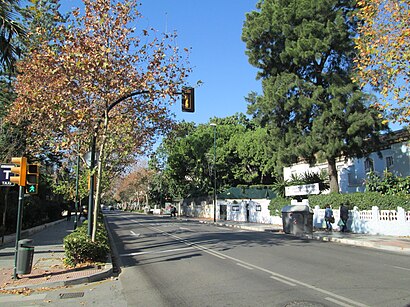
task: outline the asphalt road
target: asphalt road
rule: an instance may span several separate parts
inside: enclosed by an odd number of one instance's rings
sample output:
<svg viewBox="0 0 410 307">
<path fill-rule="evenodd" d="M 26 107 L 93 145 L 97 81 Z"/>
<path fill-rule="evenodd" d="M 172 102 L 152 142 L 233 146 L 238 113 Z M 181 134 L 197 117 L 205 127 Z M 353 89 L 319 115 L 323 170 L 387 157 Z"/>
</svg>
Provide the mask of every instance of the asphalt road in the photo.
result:
<svg viewBox="0 0 410 307">
<path fill-rule="evenodd" d="M 115 245 L 115 254 L 120 270 L 119 276 L 105 281 L 37 292 L 27 297 L 15 296 L 1 302 L 1 306 L 150 306 L 290 306 L 410 306 L 410 260 L 408 255 L 319 241 L 301 239 L 287 235 L 264 232 L 254 232 L 193 222 L 182 222 L 174 218 L 148 216 L 116 211 L 106 212 Z"/>
<path fill-rule="evenodd" d="M 410 304 L 410 262 L 408 256 L 363 248 L 301 239 L 286 235 L 269 233 L 244 231 L 193 222 L 183 222 L 167 217 L 142 216 L 129 213 L 117 212 L 109 215 L 109 223 L 114 235 L 122 270 L 120 277 L 123 295 L 129 306 L 405 306 Z"/>
</svg>

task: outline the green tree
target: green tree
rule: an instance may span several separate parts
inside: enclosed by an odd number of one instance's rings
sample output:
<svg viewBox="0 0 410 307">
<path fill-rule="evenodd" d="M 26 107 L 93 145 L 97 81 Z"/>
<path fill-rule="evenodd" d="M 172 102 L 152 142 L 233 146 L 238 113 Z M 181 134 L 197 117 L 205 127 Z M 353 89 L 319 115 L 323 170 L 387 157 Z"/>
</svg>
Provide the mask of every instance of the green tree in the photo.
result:
<svg viewBox="0 0 410 307">
<path fill-rule="evenodd" d="M 14 65 L 21 52 L 18 42 L 15 38 L 22 38 L 25 36 L 26 32 L 23 25 L 17 21 L 19 13 L 18 0 L 4 0 L 0 2 L 0 64 L 7 70 L 12 70 L 15 68 Z"/>
<path fill-rule="evenodd" d="M 341 156 L 363 155 L 363 143 L 368 138 L 373 138 L 382 127 L 379 113 L 368 106 L 368 99 L 350 79 L 354 53 L 355 20 L 350 17 L 356 1 L 321 0 L 303 0 L 299 1 L 281 0 L 266 0 L 258 2 L 256 10 L 247 14 L 243 29 L 242 38 L 246 45 L 249 62 L 259 69 L 258 78 L 262 78 L 263 96 L 258 97 L 252 94 L 248 97 L 249 105 L 248 110 L 263 127 L 267 127 L 271 145 L 275 153 L 276 164 L 279 172 L 283 166 L 304 159 L 312 163 L 317 159 L 327 160 L 331 191 L 339 192 L 337 176 L 336 159 Z"/>
<path fill-rule="evenodd" d="M 164 140 L 161 146 L 150 161 L 157 172 L 159 180 L 153 180 L 157 184 L 153 190 L 161 192 L 163 196 L 170 195 L 175 198 L 212 194 L 214 181 L 214 128 L 209 123 L 198 125 L 182 122 Z M 225 188 L 242 184 L 246 185 L 259 184 L 272 184 L 273 170 L 269 152 L 265 145 L 266 135 L 266 129 L 259 127 L 243 114 L 236 114 L 225 118 L 211 118 L 210 123 L 216 123 L 216 154 L 215 167 L 217 175 L 217 187 L 218 193 Z M 161 184 L 161 189 L 157 188 Z"/>
<path fill-rule="evenodd" d="M 65 153 L 69 159 L 77 156 L 77 144 L 89 141 L 92 135 L 99 153 L 98 166 L 91 171 L 97 174 L 97 189 L 94 208 L 98 211 L 104 175 L 108 154 L 121 156 L 125 158 L 141 152 L 155 142 L 155 136 L 168 130 L 173 119 L 167 105 L 178 98 L 175 94 L 182 85 L 190 69 L 186 65 L 185 50 L 177 48 L 174 41 L 176 34 L 159 34 L 153 29 L 136 29 L 136 21 L 141 18 L 136 1 L 84 0 L 85 12 L 81 15 L 79 10 L 74 11 L 69 22 L 62 24 L 50 33 L 48 28 L 37 28 L 36 32 L 41 40 L 23 61 L 19 62 L 19 69 L 22 73 L 17 79 L 16 90 L 19 94 L 8 117 L 12 122 L 27 121 L 28 149 L 39 154 L 46 144 L 50 146 L 57 152 Z M 95 211 L 93 224 L 96 225 L 97 212 Z M 93 240 L 95 236 L 95 227 L 93 227 Z"/>
</svg>

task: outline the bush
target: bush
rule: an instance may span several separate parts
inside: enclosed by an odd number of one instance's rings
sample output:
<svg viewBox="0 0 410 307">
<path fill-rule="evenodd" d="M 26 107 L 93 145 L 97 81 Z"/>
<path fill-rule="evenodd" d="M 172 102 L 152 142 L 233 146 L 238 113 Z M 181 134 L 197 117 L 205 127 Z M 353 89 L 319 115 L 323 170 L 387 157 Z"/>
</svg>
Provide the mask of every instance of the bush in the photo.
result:
<svg viewBox="0 0 410 307">
<path fill-rule="evenodd" d="M 363 193 L 337 194 L 337 193 L 314 195 L 308 197 L 310 207 L 313 208 L 316 206 L 323 208 L 329 203 L 333 208 L 339 208 L 342 203 L 346 205 L 350 209 L 356 206 L 360 210 L 371 210 L 372 206 L 376 206 L 381 210 L 397 210 L 397 207 L 401 207 L 406 211 L 410 211 L 410 195 L 384 195 L 377 192 L 365 192 Z M 289 198 L 284 198 L 278 197 L 271 200 L 269 207 L 271 215 L 281 215 L 281 210 L 285 205 L 290 205 L 291 199 Z"/>
<path fill-rule="evenodd" d="M 272 199 L 271 200 L 269 206 L 270 214 L 273 216 L 281 216 L 281 209 L 285 206 L 287 206 L 291 204 L 291 199 L 289 198 L 281 197 L 277 197 Z"/>
<path fill-rule="evenodd" d="M 73 266 L 84 263 L 91 262 L 105 262 L 110 249 L 109 246 L 108 235 L 104 223 L 99 222 L 97 228 L 95 242 L 91 241 L 87 234 L 88 224 L 86 220 L 85 222 L 69 235 L 64 238 L 65 257 L 64 262 L 66 265 Z"/>
<path fill-rule="evenodd" d="M 410 194 L 410 176 L 406 177 L 400 177 L 396 176 L 389 171 L 385 171 L 382 178 L 373 172 L 369 173 L 366 182 L 366 187 L 368 191 L 377 192 L 384 194 L 394 195 L 401 194 Z"/>
<path fill-rule="evenodd" d="M 355 206 L 360 210 L 371 210 L 372 206 L 377 206 L 381 210 L 397 210 L 397 207 L 402 207 L 405 211 L 410 211 L 410 197 L 407 195 L 384 195 L 377 192 L 365 192 L 363 193 L 359 193 L 339 194 L 333 193 L 325 195 L 313 195 L 309 196 L 309 203 L 311 207 L 315 207 L 317 204 L 320 208 L 324 208 L 326 204 L 330 204 L 332 207 L 337 208 L 343 203 L 347 204 L 350 210 Z"/>
</svg>

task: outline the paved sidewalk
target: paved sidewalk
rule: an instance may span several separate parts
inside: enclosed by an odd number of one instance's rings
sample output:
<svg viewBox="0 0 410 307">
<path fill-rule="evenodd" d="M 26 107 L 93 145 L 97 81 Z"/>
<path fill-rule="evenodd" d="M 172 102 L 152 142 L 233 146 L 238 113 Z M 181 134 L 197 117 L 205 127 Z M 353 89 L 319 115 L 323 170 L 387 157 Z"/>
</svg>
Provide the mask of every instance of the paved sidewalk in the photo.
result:
<svg viewBox="0 0 410 307">
<path fill-rule="evenodd" d="M 34 240 L 31 245 L 34 246 L 34 255 L 31 273 L 26 275 L 18 275 L 19 279 L 13 280 L 14 267 L 15 239 L 14 235 L 5 237 L 5 245 L 0 246 L 0 292 L 17 291 L 23 291 L 27 288 L 51 288 L 69 285 L 84 283 L 100 280 L 108 277 L 112 275 L 112 265 L 110 261 L 104 266 L 99 267 L 91 266 L 87 266 L 76 268 L 68 268 L 63 265 L 64 251 L 63 242 L 63 238 L 73 231 L 73 221 L 60 220 L 55 222 L 44 225 L 33 230 L 23 232 L 21 240 L 26 238 Z"/>
<path fill-rule="evenodd" d="M 14 257 L 15 243 L 13 237 L 8 238 L 9 243 L 0 246 L 0 292 L 23 292 L 28 289 L 41 288 L 52 288 L 83 283 L 87 283 L 104 279 L 113 275 L 113 268 L 110 258 L 105 266 L 99 267 L 87 266 L 80 268 L 72 269 L 64 267 L 63 262 L 64 253 L 63 242 L 63 238 L 73 230 L 73 221 L 69 222 L 61 220 L 38 228 L 34 234 L 33 230 L 23 233 L 22 238 L 29 238 L 34 240 L 32 244 L 35 248 L 32 272 L 29 274 L 20 276 L 18 280 L 13 280 Z M 304 236 L 304 238 L 368 247 L 403 253 L 410 255 L 410 237 L 397 237 L 365 235 L 346 233 L 317 231 L 308 236 Z M 253 231 L 259 231 L 277 233 L 282 233 L 282 226 L 265 224 L 249 223 L 226 221 L 220 221 L 215 223 L 211 220 L 186 218 L 182 217 L 176 219 L 182 221 L 186 220 L 214 224 L 223 227 L 230 227 Z"/>
</svg>

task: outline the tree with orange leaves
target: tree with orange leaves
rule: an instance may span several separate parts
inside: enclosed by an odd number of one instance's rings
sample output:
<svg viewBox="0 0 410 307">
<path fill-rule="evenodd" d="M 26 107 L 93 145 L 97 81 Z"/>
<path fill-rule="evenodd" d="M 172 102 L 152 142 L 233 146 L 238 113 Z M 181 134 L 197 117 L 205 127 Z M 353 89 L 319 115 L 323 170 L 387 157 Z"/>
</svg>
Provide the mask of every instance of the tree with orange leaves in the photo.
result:
<svg viewBox="0 0 410 307">
<path fill-rule="evenodd" d="M 55 150 L 70 155 L 84 154 L 76 152 L 79 143 L 89 143 L 92 135 L 96 141 L 99 155 L 96 172 L 98 176 L 97 189 L 94 208 L 98 211 L 100 199 L 101 189 L 100 183 L 107 153 L 128 155 L 140 152 L 151 145 L 156 135 L 169 129 L 172 119 L 168 105 L 178 99 L 176 95 L 191 69 L 187 65 L 187 59 L 181 53 L 175 42 L 176 34 L 166 34 L 160 35 L 153 29 L 142 29 L 137 33 L 137 20 L 141 17 L 136 0 L 84 0 L 85 13 L 81 15 L 79 9 L 75 10 L 68 22 L 57 27 L 51 35 L 41 35 L 45 29 L 39 28 L 32 35 L 40 39 L 32 50 L 18 65 L 19 75 L 15 86 L 18 97 L 10 109 L 8 120 L 17 123 L 26 122 L 27 132 L 27 151 L 40 154 L 45 145 Z M 93 223 L 93 240 L 97 224 L 95 219 Z"/>
<path fill-rule="evenodd" d="M 383 103 L 377 105 L 391 112 L 393 121 L 401 123 L 410 123 L 410 0 L 363 0 L 357 2 L 358 7 L 357 16 L 362 22 L 358 29 L 358 36 L 356 40 L 356 47 L 358 51 L 358 55 L 356 59 L 357 71 L 357 78 L 363 86 L 370 84 L 384 96 Z M 398 104 L 393 106 L 392 101 Z"/>
</svg>

